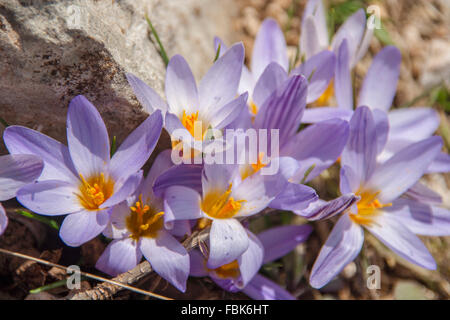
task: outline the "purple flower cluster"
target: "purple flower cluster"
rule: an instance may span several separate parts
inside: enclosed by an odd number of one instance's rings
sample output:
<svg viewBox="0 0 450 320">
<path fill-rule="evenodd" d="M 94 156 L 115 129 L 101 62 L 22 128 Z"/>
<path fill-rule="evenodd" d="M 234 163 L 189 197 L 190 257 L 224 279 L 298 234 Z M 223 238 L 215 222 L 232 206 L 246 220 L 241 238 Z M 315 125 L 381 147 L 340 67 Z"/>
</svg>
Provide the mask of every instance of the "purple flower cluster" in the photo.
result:
<svg viewBox="0 0 450 320">
<path fill-rule="evenodd" d="M 184 58 L 176 54 L 167 65 L 164 99 L 135 75 L 127 74 L 128 81 L 149 117 L 129 135 L 112 156 L 108 133 L 99 112 L 84 96 L 77 96 L 70 102 L 67 118 L 67 146 L 34 130 L 19 126 L 6 127 L 3 138 L 10 155 L 0 157 L 0 201 L 16 197 L 23 206 L 38 214 L 51 216 L 66 215 L 60 229 L 60 237 L 68 246 L 79 246 L 101 234 L 112 240 L 95 265 L 100 271 L 115 276 L 134 268 L 144 257 L 160 276 L 184 293 L 188 276 L 209 277 L 222 288 L 231 292 L 242 291 L 254 299 L 296 299 L 288 291 L 258 273 L 262 265 L 281 257 L 306 240 L 313 229 L 308 225 L 291 225 L 274 227 L 256 235 L 250 231 L 248 222 L 251 217 L 268 211 L 287 210 L 313 222 L 340 216 L 311 269 L 310 283 L 315 289 L 324 286 L 360 253 L 366 229 L 399 256 L 427 269 L 435 269 L 437 264 L 417 235 L 450 235 L 450 211 L 440 206 L 441 198 L 418 181 L 425 173 L 450 171 L 450 156 L 442 151 L 442 138 L 433 135 L 439 124 L 439 116 L 429 107 L 389 110 L 393 102 L 400 70 L 401 54 L 395 47 L 387 46 L 375 57 L 362 84 L 357 103 L 353 101 L 351 70 L 367 51 L 373 31 L 366 27 L 365 13 L 361 10 L 352 15 L 339 29 L 330 43 L 321 0 L 309 0 L 304 12 L 300 44 L 301 64 L 290 69 L 286 43 L 282 31 L 273 19 L 264 20 L 256 39 L 251 60 L 251 70 L 244 65 L 244 47 L 240 42 L 228 48 L 222 40 L 216 38 L 214 44 L 220 55 L 198 84 Z M 278 140 L 260 134 L 256 139 L 278 148 L 276 154 L 257 147 L 258 157 L 252 161 L 244 157 L 250 147 L 245 143 L 233 145 L 234 163 L 173 163 L 173 152 L 183 150 L 184 159 L 207 153 L 210 147 L 237 137 L 226 132 L 230 130 L 276 131 Z M 320 199 L 315 190 L 306 184 L 337 162 L 340 167 L 340 197 L 326 201 Z M 151 155 L 163 128 L 172 136 L 172 149 L 159 153 L 146 176 L 142 168 Z M 207 240 L 189 253 L 180 242 L 194 231 L 209 230 Z M 0 234 L 8 226 L 5 210 L 0 205 Z M 278 169 L 273 174 L 264 174 L 263 169 L 274 163 Z M 195 154 L 184 154 L 186 148 Z M 334 99 L 338 106 L 329 106 Z"/>
</svg>

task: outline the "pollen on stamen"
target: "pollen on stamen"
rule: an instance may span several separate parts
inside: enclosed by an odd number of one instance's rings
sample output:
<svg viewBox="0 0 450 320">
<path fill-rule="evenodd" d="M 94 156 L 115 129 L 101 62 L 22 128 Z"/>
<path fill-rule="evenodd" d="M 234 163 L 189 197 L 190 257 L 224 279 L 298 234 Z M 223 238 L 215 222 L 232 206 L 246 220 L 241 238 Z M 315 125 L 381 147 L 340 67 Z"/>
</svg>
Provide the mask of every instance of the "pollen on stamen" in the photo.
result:
<svg viewBox="0 0 450 320">
<path fill-rule="evenodd" d="M 114 188 L 114 180 L 105 177 L 104 173 L 92 176 L 87 179 L 86 180 L 81 173 L 79 174 L 81 182 L 79 188 L 79 192 L 77 195 L 81 205 L 86 209 L 91 211 L 95 211 L 100 210 L 100 206 L 113 194 Z"/>
<path fill-rule="evenodd" d="M 350 213 L 350 218 L 355 222 L 361 225 L 369 225 L 374 223 L 374 217 L 383 212 L 379 209 L 392 206 L 392 203 L 382 204 L 377 198 L 380 192 L 357 192 L 356 194 L 360 196 L 361 198 L 357 204 L 357 213 Z"/>
<path fill-rule="evenodd" d="M 230 183 L 229 187 L 224 193 L 216 192 L 211 192 L 207 194 L 203 200 L 202 205 L 202 210 L 209 216 L 213 218 L 220 219 L 226 219 L 234 217 L 240 210 L 242 206 L 242 203 L 247 200 L 236 200 L 230 196 L 231 192 L 232 184 Z"/>
<path fill-rule="evenodd" d="M 143 237 L 155 238 L 159 232 L 163 227 L 164 222 L 162 218 L 165 212 L 156 210 L 151 206 L 144 204 L 142 199 L 142 195 L 140 195 L 134 206 L 130 206 L 130 213 L 126 220 L 126 226 L 130 234 L 130 238 L 136 241 Z"/>
</svg>

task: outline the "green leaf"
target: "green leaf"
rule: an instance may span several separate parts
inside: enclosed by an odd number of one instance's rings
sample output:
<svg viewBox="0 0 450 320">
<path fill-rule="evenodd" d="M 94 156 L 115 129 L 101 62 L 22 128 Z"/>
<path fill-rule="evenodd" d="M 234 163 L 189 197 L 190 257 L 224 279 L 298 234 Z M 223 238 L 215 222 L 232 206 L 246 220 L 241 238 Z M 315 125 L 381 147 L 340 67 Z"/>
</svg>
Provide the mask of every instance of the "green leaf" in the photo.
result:
<svg viewBox="0 0 450 320">
<path fill-rule="evenodd" d="M 163 45 L 160 40 L 160 39 L 156 30 L 153 26 L 147 14 L 145 17 L 148 24 L 152 33 L 154 36 L 159 46 L 160 52 L 159 50 L 160 55 L 164 62 L 166 66 L 168 65 L 169 61 L 169 59 L 167 55 Z"/>
<path fill-rule="evenodd" d="M 0 122 L 5 128 L 9 126 L 9 125 L 4 119 L 0 117 Z"/>
<path fill-rule="evenodd" d="M 112 143 L 111 141 L 110 154 L 111 159 L 112 157 L 115 153 L 117 149 L 117 141 L 116 136 L 113 136 Z"/>
<path fill-rule="evenodd" d="M 220 55 L 221 45 L 221 43 L 219 43 L 218 46 L 215 57 L 213 62 L 216 62 Z"/>
<path fill-rule="evenodd" d="M 36 294 L 45 291 L 49 290 L 66 285 L 67 281 L 66 279 L 63 279 L 47 285 L 34 289 L 30 290 L 29 293 L 32 294 Z"/>
<path fill-rule="evenodd" d="M 379 29 L 374 29 L 374 34 L 375 36 L 382 44 L 387 45 L 394 45 L 394 43 L 389 34 L 384 28 L 381 24 L 381 28 Z"/>
<path fill-rule="evenodd" d="M 46 217 L 40 216 L 34 213 L 19 209 L 15 212 L 29 218 L 33 219 L 48 225 L 49 226 L 57 230 L 59 230 L 59 226 L 57 222 L 56 221 Z"/>
<path fill-rule="evenodd" d="M 309 175 L 315 167 L 316 165 L 314 164 L 310 166 L 305 173 L 303 178 L 301 182 L 301 184 L 304 184 L 306 181 Z"/>
</svg>

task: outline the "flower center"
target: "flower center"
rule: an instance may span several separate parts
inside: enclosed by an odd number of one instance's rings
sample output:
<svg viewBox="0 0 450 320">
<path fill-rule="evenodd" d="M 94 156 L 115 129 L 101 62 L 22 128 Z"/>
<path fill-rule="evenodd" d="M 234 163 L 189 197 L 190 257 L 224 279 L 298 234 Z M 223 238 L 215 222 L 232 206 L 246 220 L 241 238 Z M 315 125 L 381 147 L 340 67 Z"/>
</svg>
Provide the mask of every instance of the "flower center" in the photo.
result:
<svg viewBox="0 0 450 320">
<path fill-rule="evenodd" d="M 357 195 L 359 195 L 361 198 L 357 204 L 358 213 L 350 213 L 350 218 L 355 222 L 361 225 L 366 225 L 371 224 L 374 217 L 375 216 L 380 213 L 379 209 L 392 206 L 392 203 L 384 204 L 380 203 L 377 197 L 380 192 L 373 193 L 371 192 L 358 192 Z"/>
<path fill-rule="evenodd" d="M 133 240 L 138 241 L 142 237 L 155 238 L 159 230 L 163 228 L 163 221 L 162 216 L 164 215 L 164 211 L 158 212 L 148 205 L 144 205 L 142 198 L 142 195 L 139 196 L 139 201 L 136 202 L 135 205 L 130 207 L 130 214 L 126 219 L 126 226 L 128 230 L 131 234 L 130 236 Z"/>
<path fill-rule="evenodd" d="M 207 130 L 203 126 L 203 121 L 199 120 L 199 112 L 192 113 L 188 116 L 184 110 L 183 111 L 181 122 L 183 126 L 187 129 L 194 139 L 198 141 L 202 141 L 203 140 Z"/>
<path fill-rule="evenodd" d="M 247 200 L 234 200 L 233 197 L 230 197 L 232 185 L 231 182 L 227 190 L 227 191 L 221 194 L 218 192 L 211 192 L 204 197 L 202 204 L 202 210 L 209 216 L 213 218 L 220 219 L 225 219 L 232 218 L 240 210 L 242 206 L 242 202 L 244 202 Z"/>
<path fill-rule="evenodd" d="M 331 99 L 334 95 L 334 87 L 333 80 L 331 80 L 328 87 L 327 88 L 323 93 L 317 100 L 315 104 L 317 106 L 325 106 L 329 105 Z"/>
<path fill-rule="evenodd" d="M 214 272 L 219 278 L 224 279 L 232 278 L 235 279 L 239 277 L 240 276 L 240 272 L 239 265 L 236 259 L 230 263 L 224 265 L 218 268 L 212 270 L 208 269 L 209 272 Z"/>
<path fill-rule="evenodd" d="M 105 174 L 101 173 L 99 175 L 95 175 L 85 179 L 82 174 L 80 174 L 81 182 L 79 189 L 80 193 L 77 195 L 80 202 L 83 207 L 88 210 L 93 211 L 100 210 L 100 205 L 104 203 L 113 194 L 114 188 L 114 181 L 110 178 L 105 178 Z"/>
<path fill-rule="evenodd" d="M 268 164 L 263 162 L 264 156 L 264 152 L 260 152 L 258 156 L 257 162 L 256 164 L 244 165 L 243 169 L 241 169 L 241 179 L 244 180 L 250 176 L 254 174 L 267 165 Z"/>
</svg>

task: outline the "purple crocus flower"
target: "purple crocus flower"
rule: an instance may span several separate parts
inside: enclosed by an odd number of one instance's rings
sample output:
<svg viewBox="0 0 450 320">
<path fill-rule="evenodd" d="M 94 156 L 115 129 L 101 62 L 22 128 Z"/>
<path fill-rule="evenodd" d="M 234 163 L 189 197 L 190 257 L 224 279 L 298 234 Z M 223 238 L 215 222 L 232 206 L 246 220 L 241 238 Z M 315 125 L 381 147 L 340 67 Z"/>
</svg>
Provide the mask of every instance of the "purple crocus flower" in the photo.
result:
<svg viewBox="0 0 450 320">
<path fill-rule="evenodd" d="M 199 250 L 195 250 L 190 253 L 191 265 L 191 276 L 202 277 L 209 276 L 213 281 L 225 290 L 232 292 L 242 291 L 252 298 L 258 300 L 295 300 L 295 298 L 284 289 L 275 283 L 263 276 L 257 273 L 263 264 L 273 261 L 285 255 L 308 238 L 313 228 L 307 225 L 301 226 L 283 226 L 270 229 L 261 233 L 256 236 L 248 230 L 246 230 L 249 238 L 249 247 L 241 256 L 232 262 L 213 269 L 208 269 L 205 258 Z"/>
<path fill-rule="evenodd" d="M 146 110 L 150 113 L 157 109 L 166 112 L 165 119 L 165 127 L 170 134 L 176 130 L 183 135 L 175 137 L 174 145 L 181 141 L 195 149 L 195 141 L 202 141 L 202 148 L 214 140 L 209 139 L 206 133 L 208 129 L 215 129 L 220 130 L 237 117 L 246 104 L 247 94 L 243 94 L 236 98 L 237 89 L 239 84 L 244 56 L 244 46 L 240 43 L 234 45 L 221 57 L 217 60 L 202 79 L 197 87 L 194 77 L 187 63 L 181 55 L 175 55 L 169 62 L 166 73 L 165 89 L 167 104 L 160 98 L 156 92 L 134 75 L 128 74 L 127 78 L 137 97 Z M 201 124 L 202 133 L 198 130 L 197 137 L 194 131 L 196 122 Z"/>
<path fill-rule="evenodd" d="M 364 238 L 364 227 L 388 247 L 401 257 L 424 268 L 436 269 L 435 261 L 423 243 L 414 233 L 427 234 L 450 234 L 450 212 L 441 208 L 431 212 L 423 209 L 423 207 L 413 208 L 415 202 L 398 198 L 416 183 L 425 172 L 430 163 L 439 152 L 442 146 L 442 138 L 435 136 L 412 144 L 396 153 L 384 163 L 377 165 L 377 143 L 380 134 L 388 134 L 377 128 L 373 113 L 368 107 L 363 106 L 357 108 L 350 121 L 350 134 L 349 141 L 342 154 L 340 188 L 341 192 L 345 194 L 352 193 L 359 197 L 358 201 L 340 217 L 320 252 L 311 272 L 310 282 L 313 287 L 318 288 L 322 287 L 341 271 L 348 263 L 355 259 L 361 249 Z"/>
<path fill-rule="evenodd" d="M 337 31 L 330 42 L 324 8 L 322 0 L 308 0 L 303 13 L 299 46 L 300 44 L 300 54 L 307 59 L 321 51 L 330 49 L 336 52 L 344 39 L 349 40 L 349 51 L 350 63 L 349 67 L 353 68 L 356 64 L 366 53 L 373 35 L 373 28 L 366 28 L 366 14 L 362 8 L 348 18 Z"/>
<path fill-rule="evenodd" d="M 439 125 L 439 116 L 436 111 L 428 107 L 418 107 L 390 110 L 395 94 L 400 71 L 401 57 L 400 51 L 395 46 L 387 46 L 376 55 L 364 79 L 356 106 L 367 106 L 371 109 L 378 128 L 387 135 L 379 135 L 377 143 L 379 156 L 378 160 L 382 162 L 391 157 L 394 153 L 411 144 L 429 137 L 435 132 Z M 338 52 L 335 78 L 336 96 L 338 107 L 327 107 L 307 109 L 303 118 L 303 122 L 310 123 L 336 118 L 348 120 L 352 117 L 354 105 L 350 72 L 348 68 L 349 60 L 349 53 L 348 40 L 343 40 Z M 436 158 L 430 165 L 427 172 L 450 172 L 450 156 L 445 153 L 439 153 Z M 389 125 L 389 131 L 383 129 Z"/>
<path fill-rule="evenodd" d="M 267 97 L 280 85 L 287 79 L 289 71 L 291 75 L 303 75 L 308 81 L 307 103 L 311 103 L 321 96 L 326 89 L 334 74 L 335 56 L 332 52 L 327 51 L 319 52 L 305 61 L 304 63 L 290 72 L 288 59 L 286 42 L 282 31 L 277 23 L 274 19 L 268 18 L 263 21 L 256 37 L 253 49 L 251 63 L 251 72 L 244 64 L 238 90 L 240 94 L 248 91 L 249 97 L 248 105 L 249 107 L 248 112 L 244 112 L 239 119 L 239 124 L 245 123 L 245 119 L 249 120 L 249 117 L 255 117 Z M 215 40 L 216 51 L 220 43 L 220 54 L 227 52 L 227 48 L 224 42 L 216 37 Z"/>
<path fill-rule="evenodd" d="M 143 256 L 149 261 L 153 269 L 162 277 L 171 283 L 178 289 L 184 292 L 186 288 L 186 282 L 189 272 L 189 257 L 186 250 L 164 225 L 164 199 L 157 196 L 153 193 L 152 187 L 155 180 L 160 174 L 172 166 L 170 155 L 170 149 L 159 154 L 155 160 L 148 174 L 133 195 L 114 207 L 111 211 L 111 219 L 103 234 L 108 237 L 114 239 L 108 246 L 97 262 L 96 268 L 112 276 L 116 276 L 133 268 L 139 263 Z"/>
<path fill-rule="evenodd" d="M 213 269 L 232 262 L 245 252 L 249 246 L 249 238 L 239 219 L 249 217 L 263 210 L 275 198 L 270 193 L 269 182 L 266 178 L 258 173 L 244 179 L 240 176 L 238 166 L 230 165 L 204 164 L 201 178 L 202 188 L 201 193 L 185 186 L 170 186 L 165 191 L 165 203 L 164 210 L 169 214 L 165 217 L 167 223 L 171 220 L 187 220 L 200 219 L 199 224 L 200 229 L 211 224 L 209 240 L 209 249 L 210 253 L 207 267 Z"/>
<path fill-rule="evenodd" d="M 68 246 L 78 246 L 92 239 L 104 230 L 109 220 L 108 209 L 121 202 L 134 192 L 140 181 L 142 173 L 140 170 L 149 157 L 157 142 L 162 128 L 162 117 L 160 112 L 156 112 L 145 120 L 120 146 L 112 158 L 110 156 L 110 145 L 107 131 L 104 123 L 95 107 L 84 96 L 77 96 L 70 102 L 67 121 L 67 131 L 68 147 L 51 138 L 36 131 L 20 126 L 11 126 L 6 129 L 4 135 L 5 143 L 11 154 L 35 154 L 44 160 L 44 169 L 36 183 L 25 186 L 18 191 L 17 198 L 22 205 L 39 214 L 48 215 L 68 215 L 64 220 L 60 230 L 60 236 Z"/>
<path fill-rule="evenodd" d="M 301 182 L 307 182 L 316 177 L 323 171 L 332 165 L 339 157 L 347 142 L 349 131 L 348 122 L 340 119 L 333 119 L 316 123 L 298 132 L 299 125 L 301 122 L 306 105 L 307 93 L 308 88 L 306 79 L 300 75 L 294 75 L 287 78 L 266 98 L 254 120 L 251 127 L 255 129 L 278 130 L 279 134 L 279 153 L 277 159 L 272 155 L 264 155 L 271 161 L 279 161 L 280 175 L 285 180 L 284 189 L 279 189 L 276 198 L 269 205 L 273 209 L 290 210 L 299 213 L 310 205 L 312 201 L 317 200 L 317 194 L 309 192 L 311 188 L 304 186 Z M 339 199 L 333 206 L 334 210 L 340 208 L 345 209 L 351 202 L 354 197 L 350 195 L 344 199 Z M 270 137 L 268 137 L 268 144 L 271 144 Z M 247 170 L 245 175 L 250 175 Z"/>
<path fill-rule="evenodd" d="M 32 182 L 38 178 L 41 173 L 44 166 L 43 162 L 39 157 L 32 155 L 27 155 L 8 155 L 0 156 L 0 201 L 8 200 L 15 197 L 18 190 L 25 185 Z M 0 202 L 0 236 L 5 230 L 8 223 L 8 219 L 5 211 Z"/>
</svg>

